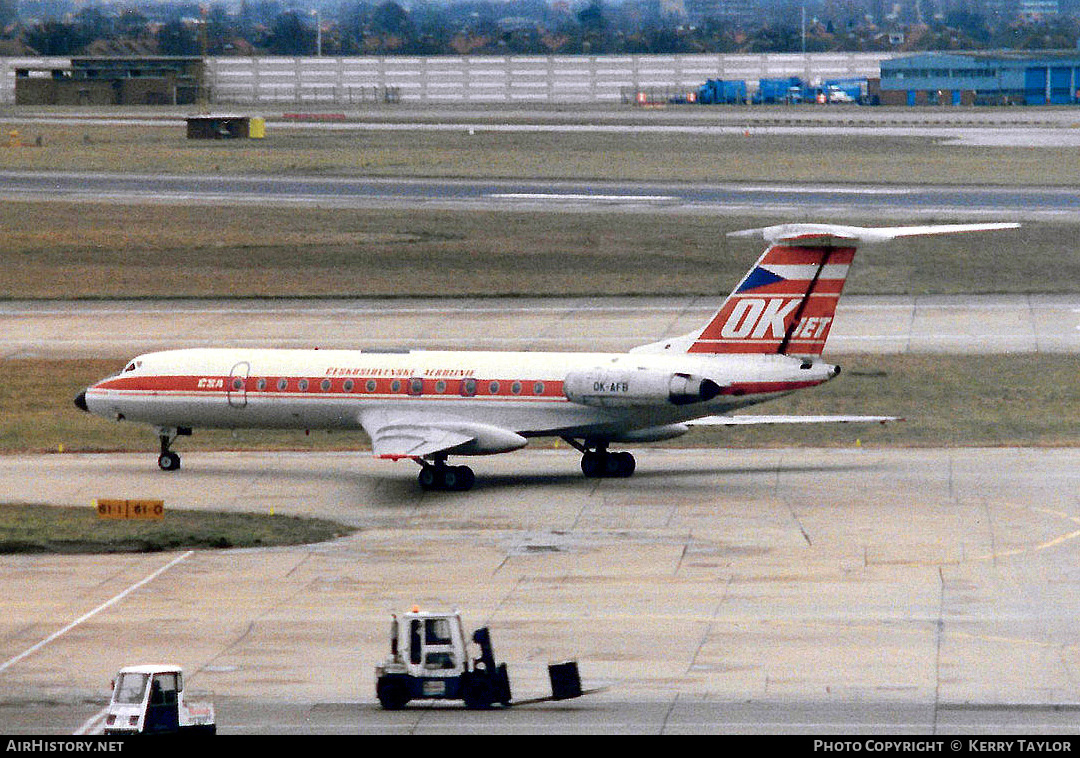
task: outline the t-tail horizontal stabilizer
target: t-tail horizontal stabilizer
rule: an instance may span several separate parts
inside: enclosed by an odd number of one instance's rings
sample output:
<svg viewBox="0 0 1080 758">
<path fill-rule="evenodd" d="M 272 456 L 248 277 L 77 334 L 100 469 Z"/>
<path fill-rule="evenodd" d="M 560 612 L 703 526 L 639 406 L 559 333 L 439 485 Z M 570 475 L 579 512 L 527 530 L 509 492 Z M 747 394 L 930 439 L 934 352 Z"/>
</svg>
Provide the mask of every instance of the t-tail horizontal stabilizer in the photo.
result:
<svg viewBox="0 0 1080 758">
<path fill-rule="evenodd" d="M 1013 223 L 958 224 L 896 227 L 863 227 L 835 224 L 791 223 L 729 233 L 735 237 L 764 237 L 768 247 L 703 328 L 695 332 L 638 347 L 631 351 L 639 353 L 686 353 L 706 355 L 789 355 L 808 357 L 822 354 L 835 317 L 835 311 L 857 248 L 861 244 L 881 243 L 902 237 L 1010 229 L 1020 225 Z"/>
<path fill-rule="evenodd" d="M 797 244 L 808 247 L 849 246 L 887 242 L 900 237 L 945 234 L 1018 228 L 1020 224 L 1011 222 L 999 223 L 936 225 L 893 227 L 863 227 L 844 225 L 805 223 L 791 223 L 731 232 L 726 236 L 735 237 L 761 237 L 771 244 Z"/>
</svg>

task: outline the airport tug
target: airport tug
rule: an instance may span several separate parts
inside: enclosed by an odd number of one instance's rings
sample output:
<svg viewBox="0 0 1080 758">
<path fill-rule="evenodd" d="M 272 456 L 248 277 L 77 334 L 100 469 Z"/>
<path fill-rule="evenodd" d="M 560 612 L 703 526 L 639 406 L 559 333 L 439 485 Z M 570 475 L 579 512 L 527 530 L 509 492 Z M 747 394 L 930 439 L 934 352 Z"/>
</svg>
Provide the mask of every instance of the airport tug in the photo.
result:
<svg viewBox="0 0 1080 758">
<path fill-rule="evenodd" d="M 112 696 L 105 716 L 104 735 L 194 734 L 215 735 L 216 731 L 214 708 L 211 703 L 188 703 L 185 698 L 182 669 L 172 665 L 143 665 L 125 667 L 120 670 L 113 682 Z"/>
<path fill-rule="evenodd" d="M 495 705 L 510 706 L 512 698 L 506 663 L 496 663 L 488 627 L 479 628 L 472 634 L 472 641 L 479 649 L 479 657 L 470 660 L 459 612 L 423 612 L 415 606 L 409 613 L 391 615 L 390 657 L 376 667 L 376 695 L 383 708 L 389 710 L 401 709 L 412 700 L 462 700 L 468 709 L 485 709 Z M 552 685 L 552 696 L 526 701 L 537 702 L 578 697 L 583 694 L 575 660 L 548 666 Z"/>
</svg>

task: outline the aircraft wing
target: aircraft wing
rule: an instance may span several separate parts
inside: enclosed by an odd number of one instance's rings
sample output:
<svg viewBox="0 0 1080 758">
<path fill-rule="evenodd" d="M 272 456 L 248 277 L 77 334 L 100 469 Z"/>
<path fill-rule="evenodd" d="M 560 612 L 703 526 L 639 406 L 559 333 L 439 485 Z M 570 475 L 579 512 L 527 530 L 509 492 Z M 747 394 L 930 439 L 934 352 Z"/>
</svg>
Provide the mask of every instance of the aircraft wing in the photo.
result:
<svg viewBox="0 0 1080 758">
<path fill-rule="evenodd" d="M 689 426 L 726 426 L 770 424 L 847 423 L 885 423 L 905 420 L 900 417 L 891 416 L 821 415 L 792 416 L 780 415 L 748 415 L 716 416 L 711 416 L 685 422 Z"/>
<path fill-rule="evenodd" d="M 522 447 L 527 443 L 526 439 L 512 431 L 488 425 L 475 423 L 429 411 L 373 410 L 361 414 L 360 423 L 371 439 L 374 456 L 385 458 L 423 457 L 452 452 L 459 454 L 482 454 L 504 452 Z"/>
</svg>

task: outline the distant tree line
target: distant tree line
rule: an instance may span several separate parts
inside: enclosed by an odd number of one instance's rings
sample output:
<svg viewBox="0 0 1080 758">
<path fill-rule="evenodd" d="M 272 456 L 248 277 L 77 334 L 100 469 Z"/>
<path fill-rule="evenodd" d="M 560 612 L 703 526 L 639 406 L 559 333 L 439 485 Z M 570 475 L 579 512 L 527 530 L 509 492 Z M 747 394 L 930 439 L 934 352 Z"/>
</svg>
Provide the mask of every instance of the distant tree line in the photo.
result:
<svg viewBox="0 0 1080 758">
<path fill-rule="evenodd" d="M 420 0 L 407 8 L 395 0 L 347 0 L 313 11 L 284 8 L 278 0 L 243 0 L 237 12 L 220 3 L 177 2 L 126 6 L 73 4 L 72 0 L 0 0 L 0 55 L 313 55 L 348 56 L 357 55 L 614 54 L 729 53 L 981 49 L 1028 49 L 1077 48 L 1080 32 L 1077 16 L 1070 11 L 1036 20 L 998 12 L 977 12 L 978 3 L 965 3 L 954 9 L 931 0 L 887 4 L 891 12 L 883 16 L 883 0 L 807 0 L 762 0 L 760 7 L 747 3 L 741 15 L 702 11 L 695 17 L 666 10 L 659 0 L 626 0 L 618 3 L 601 0 L 510 0 L 506 2 L 466 0 L 444 3 Z"/>
</svg>

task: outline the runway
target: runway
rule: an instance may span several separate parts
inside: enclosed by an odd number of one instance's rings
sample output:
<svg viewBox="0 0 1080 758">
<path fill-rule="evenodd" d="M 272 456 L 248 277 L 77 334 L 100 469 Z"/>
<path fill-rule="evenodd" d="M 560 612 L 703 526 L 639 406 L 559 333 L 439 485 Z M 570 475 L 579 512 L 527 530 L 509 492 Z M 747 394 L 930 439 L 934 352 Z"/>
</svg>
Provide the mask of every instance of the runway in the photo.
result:
<svg viewBox="0 0 1080 758">
<path fill-rule="evenodd" d="M 870 214 L 884 218 L 948 217 L 958 220 L 1068 220 L 1080 217 L 1080 198 L 1070 187 L 1014 187 L 766 183 L 700 183 L 517 181 L 446 179 L 351 178 L 304 176 L 140 175 L 76 172 L 0 171 L 0 198 L 12 200 L 138 203 L 144 202 L 283 205 L 355 208 L 404 207 L 577 211 L 618 210 L 626 212 L 653 211 L 684 213 L 742 212 L 809 215 Z"/>
<path fill-rule="evenodd" d="M 637 345 L 688 332 L 703 325 L 719 305 L 718 297 L 673 297 L 285 300 L 226 300 L 6 301 L 0 304 L 0 356 L 7 358 L 127 358 L 144 351 L 204 346 L 378 349 L 455 349 L 625 351 Z M 993 295 L 989 296 L 879 297 L 848 296 L 840 301 L 829 343 L 830 353 L 989 353 L 1080 352 L 1080 295 Z"/>
<path fill-rule="evenodd" d="M 331 543 L 291 548 L 109 556 L 8 556 L 0 565 L 6 601 L 0 624 L 0 733 L 69 733 L 93 727 L 116 667 L 167 658 L 186 667 L 189 691 L 212 690 L 221 733 L 516 733 L 1077 734 L 1080 614 L 1075 551 L 1080 534 L 1080 450 L 875 450 L 869 437 L 862 448 L 831 450 L 638 450 L 638 473 L 630 480 L 584 480 L 572 450 L 528 450 L 478 461 L 476 489 L 466 494 L 422 493 L 415 486 L 415 465 L 373 460 L 363 454 L 189 453 L 179 473 L 162 475 L 150 455 L 57 455 L 0 457 L 0 485 L 10 499 L 89 506 L 93 497 L 162 497 L 167 508 L 212 509 L 333 517 L 359 530 Z M 475 713 L 443 706 L 384 713 L 374 701 L 372 668 L 386 654 L 389 613 L 418 603 L 427 608 L 460 607 L 469 628 L 490 625 L 497 657 L 508 662 L 515 700 L 548 694 L 547 663 L 576 658 L 585 686 L 604 690 L 578 700 Z"/>
</svg>

